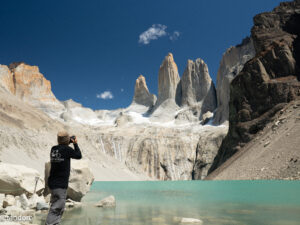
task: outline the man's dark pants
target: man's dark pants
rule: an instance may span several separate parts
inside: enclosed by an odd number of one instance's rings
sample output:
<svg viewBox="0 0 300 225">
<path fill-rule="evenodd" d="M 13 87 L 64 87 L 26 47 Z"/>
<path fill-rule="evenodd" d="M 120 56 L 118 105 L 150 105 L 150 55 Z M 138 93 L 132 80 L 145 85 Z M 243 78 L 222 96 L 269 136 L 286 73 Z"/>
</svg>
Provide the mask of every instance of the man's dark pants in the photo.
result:
<svg viewBox="0 0 300 225">
<path fill-rule="evenodd" d="M 64 211 L 66 198 L 67 196 L 67 189 L 60 188 L 56 188 L 51 190 L 51 198 L 50 203 L 51 203 L 50 207 L 46 221 L 46 225 L 58 225 L 60 222 Z"/>
</svg>

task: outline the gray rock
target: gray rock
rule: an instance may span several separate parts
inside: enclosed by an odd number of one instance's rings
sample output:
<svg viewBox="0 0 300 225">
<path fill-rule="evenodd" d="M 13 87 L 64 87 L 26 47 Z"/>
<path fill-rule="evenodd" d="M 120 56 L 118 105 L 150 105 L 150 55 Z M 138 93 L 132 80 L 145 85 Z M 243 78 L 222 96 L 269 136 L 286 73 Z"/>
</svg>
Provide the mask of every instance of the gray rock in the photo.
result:
<svg viewBox="0 0 300 225">
<path fill-rule="evenodd" d="M 95 206 L 100 207 L 107 208 L 116 207 L 116 201 L 114 196 L 112 195 L 109 196 L 103 199 L 97 203 L 96 202 Z"/>
<path fill-rule="evenodd" d="M 134 95 L 133 99 L 133 103 L 134 103 L 150 107 L 154 106 L 156 100 L 156 96 L 155 95 L 150 93 L 146 84 L 145 77 L 142 75 L 140 75 L 137 79 L 136 81 Z"/>
<path fill-rule="evenodd" d="M 48 210 L 49 208 L 49 204 L 45 202 L 41 201 L 39 201 L 38 203 L 37 201 L 36 208 L 38 210 Z"/>
<path fill-rule="evenodd" d="M 69 185 L 67 191 L 67 196 L 71 199 L 75 201 L 81 201 L 82 197 L 88 192 L 94 180 L 94 176 L 90 169 L 88 160 L 72 160 L 71 167 L 71 169 L 69 181 Z M 51 165 L 48 161 L 45 165 L 45 180 L 47 181 L 49 176 Z M 46 182 L 45 195 L 49 194 L 49 190 Z"/>
<path fill-rule="evenodd" d="M 82 203 L 80 202 L 74 201 L 70 199 L 67 199 L 66 202 L 66 208 L 68 208 L 81 207 L 82 205 Z"/>
<path fill-rule="evenodd" d="M 221 124 L 228 120 L 229 116 L 229 108 L 230 84 L 234 77 L 242 70 L 245 63 L 255 56 L 255 51 L 252 39 L 250 38 L 245 38 L 241 44 L 227 49 L 222 58 L 220 64 L 218 71 L 217 78 L 217 109 L 215 113 L 214 122 L 216 124 Z"/>
<path fill-rule="evenodd" d="M 167 99 L 164 101 L 159 105 L 155 106 L 155 108 L 154 112 L 151 113 L 150 120 L 153 122 L 166 122 L 171 121 L 175 119 L 176 113 L 180 108 L 176 103 L 174 99 Z"/>
<path fill-rule="evenodd" d="M 220 127 L 219 129 L 213 130 L 209 132 L 207 132 L 205 136 L 203 135 L 200 137 L 197 145 L 195 162 L 192 174 L 193 174 L 193 179 L 197 180 L 204 179 L 208 174 L 208 172 L 214 161 L 215 156 L 216 156 L 224 138 L 226 136 L 228 129 L 227 127 Z"/>
<path fill-rule="evenodd" d="M 36 195 L 38 194 L 33 194 L 28 200 L 28 208 L 31 209 L 36 209 L 37 207 L 37 205 L 40 201 L 40 203 L 44 203 L 45 201 L 45 199 L 41 196 Z"/>
<path fill-rule="evenodd" d="M 4 194 L 0 194 L 0 210 L 3 206 L 3 200 L 5 199 L 5 195 Z"/>
<path fill-rule="evenodd" d="M 201 124 L 203 125 L 207 124 L 212 117 L 213 117 L 213 113 L 209 111 L 206 112 L 206 113 L 202 115 L 202 120 Z"/>
<path fill-rule="evenodd" d="M 15 203 L 15 197 L 12 195 L 6 195 L 3 201 L 3 208 L 5 208 L 9 206 L 13 206 Z"/>
<path fill-rule="evenodd" d="M 190 223 L 196 224 L 194 223 L 199 224 L 203 224 L 203 221 L 199 219 L 191 218 L 181 218 L 181 221 L 180 222 L 185 224 L 187 223 L 191 224 Z"/>
<path fill-rule="evenodd" d="M 0 162 L 0 192 L 8 194 L 17 195 L 19 195 L 25 192 L 28 193 L 33 194 L 35 187 L 35 179 L 36 177 L 40 177 L 40 173 L 37 170 L 33 169 L 20 165 L 4 163 Z M 37 186 L 36 190 L 38 194 L 39 193 L 43 190 L 44 186 L 44 184 L 42 180 L 37 181 Z"/>
<path fill-rule="evenodd" d="M 188 60 L 186 68 L 181 79 L 181 86 L 182 94 L 181 105 L 186 105 L 191 106 L 199 102 L 202 102 L 202 113 L 205 113 L 207 111 L 214 111 L 216 107 L 216 97 L 215 88 L 212 80 L 209 74 L 207 66 L 203 60 L 198 58 L 195 62 Z"/>
<path fill-rule="evenodd" d="M 172 99 L 175 101 L 176 94 L 178 85 L 180 78 L 178 73 L 178 69 L 176 64 L 174 61 L 173 56 L 170 52 L 165 58 L 159 69 L 158 86 L 158 97 L 157 101 L 155 105 L 156 108 L 166 100 L 168 99 Z"/>
<path fill-rule="evenodd" d="M 199 219 L 194 218 L 178 217 L 174 217 L 173 220 L 178 223 L 179 222 L 181 224 L 203 224 L 203 221 Z"/>
<path fill-rule="evenodd" d="M 28 208 L 29 204 L 29 202 L 26 195 L 23 193 L 24 194 L 20 195 L 19 200 L 21 204 L 21 208 L 25 209 L 24 210 Z"/>
</svg>

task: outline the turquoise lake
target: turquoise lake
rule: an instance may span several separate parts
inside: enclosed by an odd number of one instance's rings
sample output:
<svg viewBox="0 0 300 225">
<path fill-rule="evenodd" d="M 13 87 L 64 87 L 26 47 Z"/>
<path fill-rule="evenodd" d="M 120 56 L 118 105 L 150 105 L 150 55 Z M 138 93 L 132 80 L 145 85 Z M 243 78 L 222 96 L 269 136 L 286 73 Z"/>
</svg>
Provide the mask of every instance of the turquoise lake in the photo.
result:
<svg viewBox="0 0 300 225">
<path fill-rule="evenodd" d="M 123 182 L 94 182 L 90 192 L 82 199 L 83 205 L 81 208 L 76 208 L 65 212 L 62 221 L 62 225 L 156 225 L 172 225 L 181 224 L 173 217 L 185 217 L 201 219 L 204 225 L 220 225 L 224 224 L 229 225 L 241 224 L 258 225 L 300 225 L 300 181 L 267 181 L 263 180 L 261 181 L 135 181 Z M 95 203 L 108 195 L 114 195 L 116 199 L 116 208 L 112 209 L 106 208 L 98 208 L 94 206 Z M 42 224 L 46 215 L 41 215 L 40 224 Z"/>
</svg>

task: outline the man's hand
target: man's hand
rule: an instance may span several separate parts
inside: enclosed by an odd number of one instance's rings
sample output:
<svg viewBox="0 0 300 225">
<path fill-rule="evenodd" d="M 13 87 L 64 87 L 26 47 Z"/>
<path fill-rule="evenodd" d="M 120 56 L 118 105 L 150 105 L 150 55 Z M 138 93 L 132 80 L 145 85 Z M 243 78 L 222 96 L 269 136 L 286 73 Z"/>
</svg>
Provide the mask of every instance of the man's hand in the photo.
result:
<svg viewBox="0 0 300 225">
<path fill-rule="evenodd" d="M 77 144 L 77 138 L 76 136 L 74 140 L 73 138 L 73 143 L 76 144 Z"/>
</svg>

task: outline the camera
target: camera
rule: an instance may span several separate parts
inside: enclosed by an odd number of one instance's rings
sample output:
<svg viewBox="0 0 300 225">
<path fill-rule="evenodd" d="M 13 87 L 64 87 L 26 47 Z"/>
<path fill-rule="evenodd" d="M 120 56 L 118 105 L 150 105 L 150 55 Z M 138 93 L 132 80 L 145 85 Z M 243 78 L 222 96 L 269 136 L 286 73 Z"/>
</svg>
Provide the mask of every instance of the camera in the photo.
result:
<svg viewBox="0 0 300 225">
<path fill-rule="evenodd" d="M 74 143 L 74 142 L 76 138 L 76 136 L 71 136 L 70 139 L 70 143 Z"/>
</svg>

